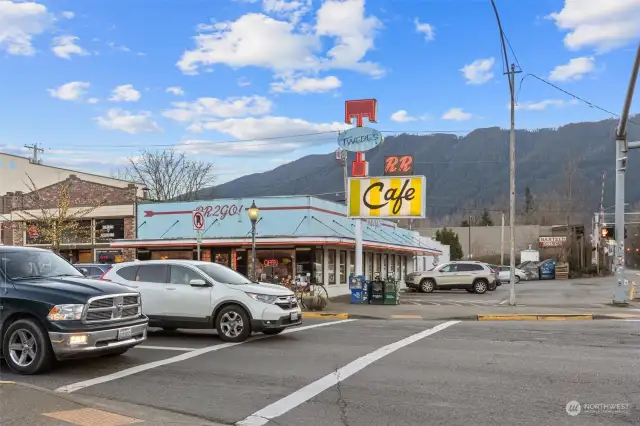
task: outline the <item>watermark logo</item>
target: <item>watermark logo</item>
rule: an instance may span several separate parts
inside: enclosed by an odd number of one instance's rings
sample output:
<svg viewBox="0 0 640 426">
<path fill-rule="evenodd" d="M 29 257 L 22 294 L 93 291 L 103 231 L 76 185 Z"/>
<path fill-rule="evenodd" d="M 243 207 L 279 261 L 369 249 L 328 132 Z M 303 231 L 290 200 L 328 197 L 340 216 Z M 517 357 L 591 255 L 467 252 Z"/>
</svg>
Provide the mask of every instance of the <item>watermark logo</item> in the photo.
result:
<svg viewBox="0 0 640 426">
<path fill-rule="evenodd" d="M 580 413 L 582 408 L 581 407 L 580 403 L 576 401 L 571 401 L 566 404 L 566 411 L 568 415 L 572 416 L 576 416 Z"/>
<path fill-rule="evenodd" d="M 593 413 L 600 414 L 604 413 L 613 414 L 629 414 L 632 405 L 628 403 L 584 403 L 582 404 L 577 401 L 571 401 L 566 404 L 566 413 L 571 416 L 576 416 L 581 413 Z"/>
</svg>

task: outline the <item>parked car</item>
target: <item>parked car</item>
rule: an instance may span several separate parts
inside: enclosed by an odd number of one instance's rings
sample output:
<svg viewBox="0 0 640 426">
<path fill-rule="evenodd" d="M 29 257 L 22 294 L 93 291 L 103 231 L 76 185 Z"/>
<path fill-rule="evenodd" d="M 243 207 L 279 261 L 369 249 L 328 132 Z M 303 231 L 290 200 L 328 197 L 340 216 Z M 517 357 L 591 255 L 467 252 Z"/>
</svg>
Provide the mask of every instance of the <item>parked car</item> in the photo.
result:
<svg viewBox="0 0 640 426">
<path fill-rule="evenodd" d="M 85 276 L 91 278 L 99 278 L 112 266 L 109 264 L 94 264 L 82 263 L 78 263 L 73 265 Z"/>
<path fill-rule="evenodd" d="M 195 329 L 215 328 L 221 339 L 231 342 L 245 341 L 252 332 L 261 332 L 265 334 L 278 334 L 288 327 L 296 326 L 302 324 L 302 313 L 294 293 L 285 286 L 255 282 L 227 267 L 216 263 L 185 260 L 152 260 L 119 263 L 115 264 L 101 279 L 108 280 L 132 287 L 141 293 L 144 301 L 143 311 L 149 318 L 150 326 L 161 327 L 166 330 L 174 330 L 178 328 Z"/>
<path fill-rule="evenodd" d="M 499 278 L 501 282 L 510 282 L 510 266 L 506 265 L 501 265 L 503 266 L 499 266 Z M 517 283 L 522 280 L 526 280 L 527 276 L 526 272 L 522 269 L 516 268 L 515 271 L 515 277 L 514 281 Z"/>
<path fill-rule="evenodd" d="M 405 279 L 405 283 L 407 287 L 423 292 L 429 293 L 435 290 L 458 289 L 464 289 L 471 293 L 484 294 L 487 290 L 491 291 L 496 289 L 496 280 L 495 271 L 488 265 L 484 263 L 476 261 L 455 261 L 442 264 L 435 267 L 431 271 L 418 272 L 407 275 Z"/>
<path fill-rule="evenodd" d="M 503 285 L 499 278 L 499 268 L 497 265 L 489 264 L 488 265 L 494 272 L 495 277 L 495 281 L 496 287 Z"/>
<path fill-rule="evenodd" d="M 146 340 L 148 319 L 141 311 L 141 298 L 139 292 L 118 284 L 88 279 L 64 259 L 51 251 L 34 248 L 3 246 L 0 250 L 0 302 L 0 331 L 1 351 L 10 369 L 20 374 L 36 374 L 50 368 L 55 360 L 98 355 L 119 355 Z"/>
</svg>

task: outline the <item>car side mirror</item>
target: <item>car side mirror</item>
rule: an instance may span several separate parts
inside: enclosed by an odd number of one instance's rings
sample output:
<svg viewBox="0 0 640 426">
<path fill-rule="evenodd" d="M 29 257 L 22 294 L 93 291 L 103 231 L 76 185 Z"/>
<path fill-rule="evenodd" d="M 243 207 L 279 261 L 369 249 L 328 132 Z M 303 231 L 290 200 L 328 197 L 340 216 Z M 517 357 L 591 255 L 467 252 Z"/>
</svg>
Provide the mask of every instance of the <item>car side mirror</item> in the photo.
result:
<svg viewBox="0 0 640 426">
<path fill-rule="evenodd" d="M 89 275 L 88 269 L 84 268 L 79 268 L 79 270 L 85 277 Z"/>
<path fill-rule="evenodd" d="M 205 280 L 201 279 L 192 279 L 189 284 L 192 286 L 197 287 L 205 287 L 209 286 Z"/>
</svg>

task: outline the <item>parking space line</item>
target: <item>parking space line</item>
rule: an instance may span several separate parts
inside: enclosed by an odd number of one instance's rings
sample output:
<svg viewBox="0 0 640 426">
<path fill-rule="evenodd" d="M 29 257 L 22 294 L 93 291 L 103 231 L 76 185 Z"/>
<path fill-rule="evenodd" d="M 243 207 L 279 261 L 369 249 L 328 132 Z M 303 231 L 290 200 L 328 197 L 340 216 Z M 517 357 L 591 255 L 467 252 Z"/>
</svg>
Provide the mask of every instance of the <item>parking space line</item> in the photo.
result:
<svg viewBox="0 0 640 426">
<path fill-rule="evenodd" d="M 179 351 L 186 352 L 196 350 L 199 348 L 174 347 L 170 346 L 154 346 L 144 345 L 140 345 L 133 348 L 134 349 L 149 349 L 158 350 Z"/>
<path fill-rule="evenodd" d="M 71 393 L 81 389 L 111 381 L 155 368 L 193 358 L 208 353 L 254 341 L 276 336 L 261 335 L 248 339 L 244 342 L 232 343 L 223 343 L 194 350 L 175 356 L 161 360 L 148 363 L 125 369 L 114 373 L 99 377 L 63 386 L 55 389 L 55 392 L 67 393 Z M 310 325 L 287 329 L 282 334 L 287 334 L 322 327 L 356 321 L 353 319 L 342 320 Z"/>
<path fill-rule="evenodd" d="M 279 400 L 244 419 L 236 423 L 236 426 L 261 426 L 299 406 L 324 391 L 351 376 L 376 361 L 402 348 L 445 329 L 461 321 L 450 321 L 441 324 L 385 346 L 374 351 L 355 360 L 343 367 Z"/>
</svg>

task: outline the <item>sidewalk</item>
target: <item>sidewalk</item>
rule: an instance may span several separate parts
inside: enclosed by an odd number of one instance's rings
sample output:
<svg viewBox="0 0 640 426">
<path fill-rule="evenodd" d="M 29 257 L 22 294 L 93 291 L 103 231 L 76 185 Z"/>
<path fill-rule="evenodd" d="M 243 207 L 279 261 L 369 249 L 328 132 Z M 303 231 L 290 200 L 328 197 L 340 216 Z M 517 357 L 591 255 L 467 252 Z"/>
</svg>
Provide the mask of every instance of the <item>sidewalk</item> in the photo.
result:
<svg viewBox="0 0 640 426">
<path fill-rule="evenodd" d="M 346 295 L 332 299 L 326 311 L 320 312 L 304 312 L 303 317 L 308 319 L 323 318 L 379 319 L 412 319 L 435 320 L 467 320 L 471 321 L 488 320 L 485 316 L 517 315 L 522 318 L 503 318 L 507 319 L 524 319 L 535 320 L 544 318 L 533 318 L 538 316 L 561 317 L 567 317 L 567 319 L 640 319 L 640 303 L 633 303 L 626 307 L 617 307 L 605 305 L 595 308 L 563 306 L 517 306 L 513 307 L 508 305 L 492 306 L 441 306 L 425 305 L 421 306 L 404 304 L 394 305 L 349 304 Z"/>
<path fill-rule="evenodd" d="M 121 426 L 128 425 L 171 426 L 224 426 L 224 425 L 167 411 L 98 399 L 81 398 L 58 394 L 52 391 L 25 384 L 14 382 L 0 381 L 0 413 L 2 426 L 39 426 L 45 424 L 49 426 Z"/>
</svg>

